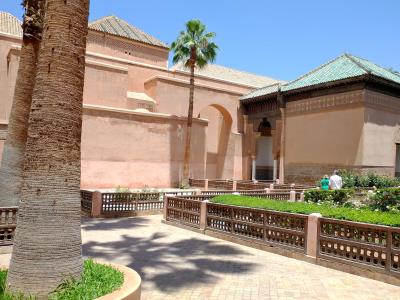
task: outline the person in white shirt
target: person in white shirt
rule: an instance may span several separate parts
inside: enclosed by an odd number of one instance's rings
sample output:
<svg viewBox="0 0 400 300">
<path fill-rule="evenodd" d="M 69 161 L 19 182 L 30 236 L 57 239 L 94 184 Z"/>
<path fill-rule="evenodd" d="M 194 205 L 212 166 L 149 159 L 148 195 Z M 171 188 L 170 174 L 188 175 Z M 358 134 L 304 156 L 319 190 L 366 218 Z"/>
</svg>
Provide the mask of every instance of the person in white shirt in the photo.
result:
<svg viewBox="0 0 400 300">
<path fill-rule="evenodd" d="M 334 170 L 333 174 L 330 178 L 330 184 L 329 182 L 330 189 L 335 190 L 341 189 L 343 184 L 341 176 L 337 175 L 339 174 L 339 172 L 338 170 Z"/>
</svg>

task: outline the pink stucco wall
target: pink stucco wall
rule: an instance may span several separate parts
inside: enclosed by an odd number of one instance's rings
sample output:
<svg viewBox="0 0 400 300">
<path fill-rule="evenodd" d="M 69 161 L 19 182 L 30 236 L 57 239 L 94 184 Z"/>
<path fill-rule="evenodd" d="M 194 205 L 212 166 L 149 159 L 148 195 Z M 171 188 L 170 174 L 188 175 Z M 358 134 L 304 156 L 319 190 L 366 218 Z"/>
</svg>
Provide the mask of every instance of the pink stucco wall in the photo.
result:
<svg viewBox="0 0 400 300">
<path fill-rule="evenodd" d="M 156 187 L 166 187 L 177 186 L 181 179 L 185 131 L 185 118 L 179 118 L 171 116 L 158 114 L 145 114 L 119 110 L 106 110 L 86 107 L 84 110 L 82 144 L 82 188 L 110 188 L 118 186 L 141 187 L 149 186 Z M 208 122 L 195 119 L 193 129 L 191 168 L 191 175 L 197 177 L 203 177 L 205 169 L 205 132 Z"/>
<path fill-rule="evenodd" d="M 118 185 L 134 187 L 153 186 L 168 187 L 176 184 L 180 181 L 183 153 L 183 141 L 188 105 L 189 90 L 188 86 L 189 76 L 187 72 L 168 70 L 168 49 L 157 47 L 90 30 L 88 38 L 84 94 L 84 106 L 82 148 L 82 186 L 86 188 L 110 188 Z M 222 141 L 223 146 L 216 161 L 207 163 L 221 170 L 218 176 L 226 178 L 242 178 L 241 150 L 242 142 L 240 131 L 241 117 L 239 110 L 239 97 L 253 88 L 248 86 L 201 76 L 196 78 L 194 117 L 198 116 L 202 110 L 210 108 L 216 112 L 215 116 L 207 116 L 208 121 L 195 121 L 192 142 L 192 154 L 191 175 L 195 177 L 205 176 L 207 162 L 206 147 L 212 138 L 214 127 L 208 129 L 208 125 L 216 124 L 218 118 L 223 117 L 230 125 L 219 137 Z M 6 124 L 10 110 L 18 66 L 20 38 L 0 35 L 0 89 L 1 93 L 0 106 L 0 121 Z M 134 112 L 132 102 L 127 96 L 127 92 L 144 93 L 156 101 L 154 109 L 160 115 Z M 0 153 L 5 139 L 0 138 Z"/>
</svg>

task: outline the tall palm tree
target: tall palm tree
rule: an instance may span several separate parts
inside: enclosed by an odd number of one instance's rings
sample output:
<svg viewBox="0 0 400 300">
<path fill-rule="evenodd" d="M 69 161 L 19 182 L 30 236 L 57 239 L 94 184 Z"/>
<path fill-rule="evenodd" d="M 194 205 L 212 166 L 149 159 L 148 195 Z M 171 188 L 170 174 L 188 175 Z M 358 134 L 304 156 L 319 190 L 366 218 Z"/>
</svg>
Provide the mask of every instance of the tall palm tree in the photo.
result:
<svg viewBox="0 0 400 300">
<path fill-rule="evenodd" d="M 79 278 L 82 270 L 80 211 L 80 157 L 83 91 L 85 63 L 85 53 L 88 22 L 89 0 L 47 0 L 42 44 L 40 49 L 35 84 L 29 121 L 28 136 L 24 161 L 23 180 L 16 233 L 7 281 L 7 287 L 12 292 L 21 292 L 27 294 L 45 295 L 52 291 L 66 279 Z"/>
<path fill-rule="evenodd" d="M 4 148 L 0 170 L 0 207 L 17 206 L 19 202 L 23 162 L 27 137 L 27 130 L 33 90 L 35 82 L 36 68 L 38 53 L 42 35 L 44 12 L 44 6 L 45 0 L 24 0 L 22 4 L 25 9 L 22 28 L 23 28 L 23 35 L 19 66 L 12 107 L 10 115 L 6 140 Z"/>
<path fill-rule="evenodd" d="M 186 68 L 190 69 L 190 85 L 189 102 L 186 137 L 185 143 L 184 156 L 183 183 L 186 187 L 187 183 L 188 185 L 189 173 L 191 135 L 193 115 L 194 87 L 195 78 L 194 73 L 196 68 L 204 68 L 209 63 L 215 61 L 218 46 L 212 41 L 216 34 L 213 32 L 206 32 L 206 26 L 199 20 L 191 20 L 186 23 L 186 31 L 181 31 L 177 39 L 171 44 L 171 48 L 174 52 L 173 61 L 175 63 L 182 63 Z"/>
</svg>

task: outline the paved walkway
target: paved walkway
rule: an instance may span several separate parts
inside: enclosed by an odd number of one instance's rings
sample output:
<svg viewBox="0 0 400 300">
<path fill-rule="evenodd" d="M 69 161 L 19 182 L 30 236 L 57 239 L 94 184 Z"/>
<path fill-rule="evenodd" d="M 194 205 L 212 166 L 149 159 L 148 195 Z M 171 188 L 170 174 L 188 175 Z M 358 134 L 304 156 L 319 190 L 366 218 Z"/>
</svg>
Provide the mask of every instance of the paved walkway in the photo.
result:
<svg viewBox="0 0 400 300">
<path fill-rule="evenodd" d="M 286 299 L 364 299 L 400 299 L 400 287 L 395 286 L 345 273 L 259 250 L 231 243 L 171 226 L 161 224 L 161 216 L 149 216 L 132 218 L 99 220 L 85 219 L 83 223 L 83 252 L 85 256 L 130 266 L 139 272 L 142 277 L 142 299 Z M 4 260 L 6 256 L 0 256 L 0 260 Z"/>
</svg>

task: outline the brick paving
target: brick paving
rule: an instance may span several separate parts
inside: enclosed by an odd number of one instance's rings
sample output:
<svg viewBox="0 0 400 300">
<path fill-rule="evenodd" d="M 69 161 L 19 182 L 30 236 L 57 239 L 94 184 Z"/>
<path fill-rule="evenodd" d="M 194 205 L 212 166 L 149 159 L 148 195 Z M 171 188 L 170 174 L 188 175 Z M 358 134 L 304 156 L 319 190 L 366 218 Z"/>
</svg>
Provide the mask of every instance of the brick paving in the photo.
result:
<svg viewBox="0 0 400 300">
<path fill-rule="evenodd" d="M 263 251 L 231 243 L 161 223 L 161 216 L 142 217 L 118 219 L 84 219 L 82 227 L 83 243 L 83 254 L 97 259 L 126 265 L 135 269 L 142 277 L 142 299 L 274 299 L 336 299 L 365 299 L 400 299 L 400 287 L 330 269 Z M 0 262 L 7 259 L 7 255 L 0 255 Z"/>
</svg>

